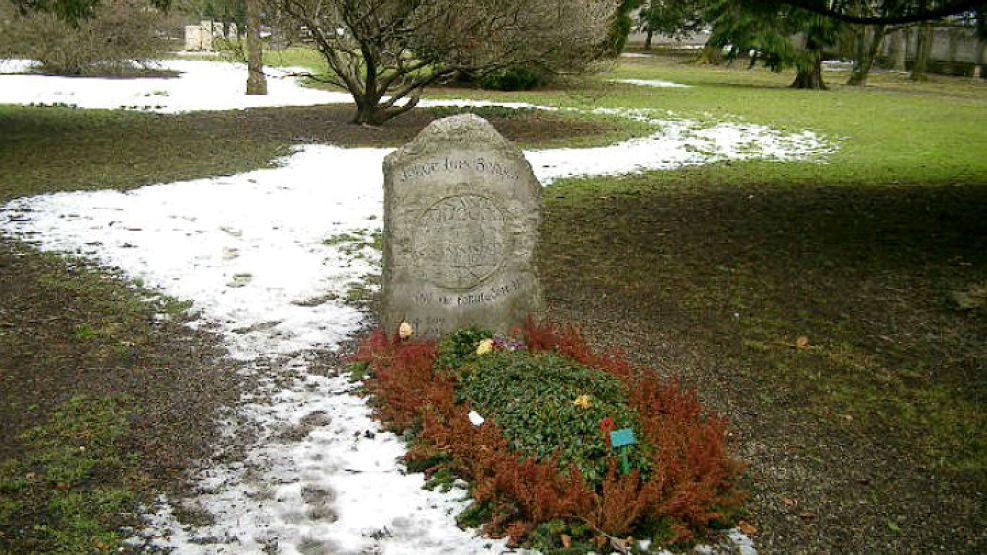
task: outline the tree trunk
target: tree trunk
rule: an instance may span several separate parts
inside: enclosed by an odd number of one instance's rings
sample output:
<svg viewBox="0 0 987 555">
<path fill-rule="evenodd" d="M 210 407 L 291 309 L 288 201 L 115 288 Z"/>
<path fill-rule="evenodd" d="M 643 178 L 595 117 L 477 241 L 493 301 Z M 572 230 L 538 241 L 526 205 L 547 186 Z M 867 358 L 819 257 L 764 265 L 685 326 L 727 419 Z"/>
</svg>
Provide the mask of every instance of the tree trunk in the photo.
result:
<svg viewBox="0 0 987 555">
<path fill-rule="evenodd" d="M 862 86 L 866 80 L 866 73 L 870 69 L 862 67 L 867 63 L 867 48 L 868 40 L 872 31 L 870 26 L 854 26 L 853 55 L 853 64 L 850 76 L 846 85 Z"/>
<path fill-rule="evenodd" d="M 722 47 L 713 45 L 706 43 L 695 60 L 695 63 L 699 64 L 716 65 L 720 65 L 723 60 Z"/>
<path fill-rule="evenodd" d="M 980 39 L 978 41 L 976 61 L 973 74 L 975 79 L 982 79 L 987 77 L 987 41 Z"/>
<path fill-rule="evenodd" d="M 267 89 L 266 78 L 263 71 L 262 52 L 262 44 L 260 36 L 261 10 L 261 0 L 246 0 L 246 41 L 248 76 L 246 86 L 246 95 L 267 95 Z"/>
<path fill-rule="evenodd" d="M 355 95 L 357 110 L 352 121 L 353 124 L 377 127 L 381 126 L 384 122 L 390 119 L 390 115 L 386 109 L 381 106 L 380 98 L 374 98 L 370 95 L 365 94 L 361 96 Z"/>
<path fill-rule="evenodd" d="M 933 28 L 930 22 L 923 22 L 919 27 L 915 58 L 910 75 L 910 79 L 914 81 L 924 81 L 928 79 L 927 74 L 928 61 L 931 50 L 933 35 Z"/>
<path fill-rule="evenodd" d="M 382 101 L 382 92 L 375 96 L 371 94 L 358 94 L 351 92 L 357 104 L 357 110 L 352 121 L 353 124 L 375 127 L 380 127 L 386 122 L 416 108 L 420 100 L 420 87 L 419 89 L 396 98 L 392 97 L 386 101 Z M 426 82 L 420 85 L 422 89 L 431 82 Z M 404 100 L 404 104 L 395 104 L 400 100 Z"/>
<path fill-rule="evenodd" d="M 362 105 L 358 105 L 357 110 L 352 121 L 353 124 L 360 125 L 379 125 L 376 121 L 374 108 Z"/>
<path fill-rule="evenodd" d="M 653 30 L 649 27 L 646 32 L 646 36 L 644 44 L 644 50 L 650 50 L 652 45 L 653 34 Z"/>
<path fill-rule="evenodd" d="M 798 65 L 795 79 L 791 85 L 791 88 L 817 90 L 827 90 L 822 77 L 821 54 L 817 52 L 813 64 L 806 66 Z"/>
<path fill-rule="evenodd" d="M 849 79 L 847 84 L 854 86 L 865 86 L 869 72 L 873 66 L 879 48 L 885 34 L 885 26 L 876 26 L 872 28 L 868 27 L 859 38 L 856 59 Z"/>
</svg>

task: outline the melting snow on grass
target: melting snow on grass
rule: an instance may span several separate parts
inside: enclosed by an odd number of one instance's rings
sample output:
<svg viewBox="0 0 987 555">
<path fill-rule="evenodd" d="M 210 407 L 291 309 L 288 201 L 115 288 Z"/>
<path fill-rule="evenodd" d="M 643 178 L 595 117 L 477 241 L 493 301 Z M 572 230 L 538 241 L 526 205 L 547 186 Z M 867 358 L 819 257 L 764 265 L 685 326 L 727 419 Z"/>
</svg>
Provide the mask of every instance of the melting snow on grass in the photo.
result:
<svg viewBox="0 0 987 555">
<path fill-rule="evenodd" d="M 567 148 L 529 151 L 526 155 L 540 181 L 545 185 L 564 177 L 619 175 L 654 170 L 664 170 L 728 160 L 763 159 L 782 161 L 817 159 L 834 148 L 829 142 L 808 130 L 797 133 L 785 133 L 757 124 L 721 123 L 710 126 L 691 120 L 659 119 L 647 112 L 614 110 L 596 110 L 601 113 L 612 113 L 645 121 L 658 129 L 653 134 L 613 145 L 593 148 Z"/>
<path fill-rule="evenodd" d="M 171 500 L 164 498 L 150 510 L 150 523 L 141 542 L 186 553 L 245 553 L 276 549 L 281 553 L 342 552 L 420 553 L 501 551 L 505 544 L 458 529 L 453 518 L 465 505 L 466 492 L 458 488 L 446 493 L 424 491 L 422 475 L 405 475 L 398 461 L 404 450 L 397 436 L 381 431 L 347 377 L 318 364 L 364 323 L 364 315 L 345 299 L 373 288 L 367 276 L 379 272 L 379 253 L 372 245 L 382 226 L 382 161 L 389 149 L 302 145 L 278 167 L 237 175 L 146 187 L 125 193 L 115 191 L 63 193 L 16 200 L 0 209 L 0 231 L 37 244 L 39 248 L 89 257 L 175 297 L 192 301 L 204 321 L 220 330 L 230 350 L 260 382 L 259 389 L 246 396 L 224 429 L 230 437 L 254 432 L 245 459 L 214 465 L 197 476 L 198 496 L 181 502 L 182 509 L 212 513 L 212 523 L 195 526 L 179 523 Z M 752 157 L 786 160 L 810 158 L 829 151 L 830 145 L 810 132 L 790 134 L 755 125 L 724 124 L 705 126 L 693 121 L 660 119 L 650 112 L 607 111 L 649 122 L 657 129 L 653 135 L 601 148 L 537 150 L 525 153 L 544 185 L 563 177 L 609 175 Z M 184 92 L 183 78 L 161 80 L 171 86 L 169 110 L 245 107 L 249 97 L 210 95 L 200 103 Z M 127 82 L 115 81 L 110 88 L 76 88 L 73 104 L 86 105 Z M 19 76 L 42 82 L 53 77 Z M 4 75 L 0 90 L 10 90 Z M 292 99 L 303 93 L 287 92 Z"/>
<path fill-rule="evenodd" d="M 341 340 L 358 329 L 363 316 L 344 301 L 349 287 L 364 287 L 365 275 L 377 271 L 378 253 L 369 245 L 380 224 L 382 194 L 380 169 L 385 150 L 308 146 L 295 153 L 280 167 L 234 176 L 147 187 L 131 192 L 66 193 L 15 201 L 6 207 L 4 230 L 38 241 L 42 248 L 91 257 L 178 298 L 192 299 L 205 320 L 219 326 L 234 356 L 247 362 L 262 384 L 238 409 L 245 426 L 229 426 L 229 435 L 256 429 L 258 436 L 245 461 L 214 466 L 202 472 L 198 484 L 199 495 L 184 508 L 212 513 L 215 524 L 186 528 L 178 523 L 166 498 L 154 512 L 146 537 L 152 545 L 177 548 L 182 553 L 251 553 L 277 546 L 280 553 L 321 551 L 470 552 L 503 545 L 456 528 L 454 517 L 463 507 L 464 492 L 442 494 L 422 490 L 422 475 L 405 475 L 397 463 L 404 450 L 395 435 L 381 432 L 346 376 L 309 373 L 313 348 L 337 349 Z"/>
<path fill-rule="evenodd" d="M 625 79 L 612 79 L 611 82 L 658 88 L 689 88 L 691 86 L 670 81 L 660 80 Z"/>
<path fill-rule="evenodd" d="M 293 74 L 303 70 L 266 67 L 265 72 L 268 76 L 268 95 L 246 95 L 246 67 L 242 64 L 188 60 L 171 60 L 159 62 L 152 68 L 161 70 L 179 72 L 179 77 L 148 77 L 129 79 L 117 79 L 90 77 L 65 77 L 23 73 L 33 67 L 33 63 L 20 60 L 0 61 L 0 103 L 56 105 L 61 104 L 94 109 L 128 109 L 168 113 L 175 113 L 194 110 L 224 110 L 276 106 L 304 106 L 352 102 L 351 95 L 300 86 Z"/>
<path fill-rule="evenodd" d="M 244 109 L 260 107 L 299 106 L 352 103 L 352 96 L 347 93 L 323 90 L 302 86 L 298 79 L 308 71 L 301 68 L 264 67 L 268 83 L 268 95 L 245 95 L 247 68 L 243 64 L 201 60 L 172 60 L 157 62 L 151 69 L 175 72 L 175 77 L 106 78 L 96 77 L 64 77 L 30 73 L 37 68 L 37 63 L 29 60 L 0 60 L 0 104 L 43 105 L 65 105 L 89 109 L 122 109 L 163 113 L 177 113 L 193 111 Z M 462 107 L 477 107 L 494 106 L 517 109 L 524 108 L 555 109 L 519 102 L 494 102 L 482 100 L 435 100 L 423 99 L 418 106 L 425 107 L 447 106 Z"/>
</svg>

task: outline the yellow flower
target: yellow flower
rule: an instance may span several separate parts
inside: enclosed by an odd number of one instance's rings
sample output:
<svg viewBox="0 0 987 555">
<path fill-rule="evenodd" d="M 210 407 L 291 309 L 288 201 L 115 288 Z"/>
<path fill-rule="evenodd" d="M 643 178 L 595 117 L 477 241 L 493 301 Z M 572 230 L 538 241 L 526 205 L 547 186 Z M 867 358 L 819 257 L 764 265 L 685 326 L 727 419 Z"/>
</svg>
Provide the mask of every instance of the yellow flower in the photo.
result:
<svg viewBox="0 0 987 555">
<path fill-rule="evenodd" d="M 413 329 L 410 323 L 406 322 L 402 322 L 399 326 L 398 331 L 399 338 L 403 340 L 407 339 L 413 335 Z"/>
<path fill-rule="evenodd" d="M 493 339 L 486 339 L 480 342 L 476 350 L 476 355 L 482 355 L 492 352 L 494 343 Z"/>
<path fill-rule="evenodd" d="M 591 406 L 591 402 L 589 394 L 583 394 L 573 401 L 574 405 L 582 409 L 587 409 Z"/>
</svg>

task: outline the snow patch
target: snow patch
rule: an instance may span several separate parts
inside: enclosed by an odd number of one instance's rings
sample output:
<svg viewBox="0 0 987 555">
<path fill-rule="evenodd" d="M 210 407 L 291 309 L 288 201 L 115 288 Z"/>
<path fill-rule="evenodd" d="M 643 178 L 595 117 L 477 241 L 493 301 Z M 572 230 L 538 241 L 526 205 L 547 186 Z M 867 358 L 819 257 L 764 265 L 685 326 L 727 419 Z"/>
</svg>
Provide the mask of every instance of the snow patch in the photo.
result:
<svg viewBox="0 0 987 555">
<path fill-rule="evenodd" d="M 0 59 L 0 75 L 22 73 L 30 71 L 39 66 L 38 62 L 30 60 L 18 59 Z"/>
<path fill-rule="evenodd" d="M 786 161 L 818 159 L 834 150 L 835 146 L 824 138 L 809 130 L 788 134 L 762 125 L 726 122 L 708 126 L 693 120 L 659 119 L 650 111 L 599 109 L 595 113 L 609 113 L 640 120 L 658 129 L 653 134 L 608 146 L 591 148 L 567 148 L 527 151 L 526 155 L 540 181 L 545 185 L 566 177 L 622 175 L 647 171 L 676 169 L 681 167 L 732 160 L 759 159 Z"/>
<path fill-rule="evenodd" d="M 332 104 L 352 104 L 352 97 L 349 93 L 322 90 L 303 86 L 300 80 L 308 71 L 303 68 L 287 68 L 265 67 L 268 83 L 268 95 L 246 95 L 246 65 L 206 60 L 169 60 L 152 65 L 155 69 L 178 72 L 176 77 L 144 77 L 125 79 L 114 79 L 95 77 L 65 77 L 28 73 L 39 64 L 29 60 L 0 60 L 0 104 L 68 105 L 88 109 L 123 109 L 161 113 L 177 113 L 197 111 L 243 109 L 260 107 L 305 106 Z M 485 107 L 494 106 L 513 109 L 533 108 L 551 110 L 555 108 L 520 102 L 496 102 L 484 100 L 424 100 L 418 104 L 422 107 Z"/>
<path fill-rule="evenodd" d="M 260 170 L 244 174 L 145 187 L 129 192 L 108 191 L 63 193 L 14 201 L 7 208 L 8 213 L 25 212 L 31 223 L 22 233 L 41 233 L 43 248 L 90 257 L 108 266 L 117 267 L 176 298 L 193 300 L 196 307 L 226 335 L 233 356 L 244 360 L 339 344 L 361 320 L 360 314 L 338 299 L 309 307 L 305 301 L 320 297 L 344 297 L 348 285 L 375 269 L 377 254 L 370 249 L 362 258 L 345 257 L 339 245 L 322 244 L 332 236 L 362 230 L 380 230 L 381 164 L 387 149 L 347 149 L 325 146 L 301 148 L 278 168 Z M 335 172 L 335 179 L 327 175 L 327 167 Z"/>
<path fill-rule="evenodd" d="M 0 103 L 19 104 L 63 104 L 92 109 L 127 109 L 167 113 L 176 113 L 197 110 L 223 110 L 279 106 L 306 106 L 352 102 L 352 97 L 345 93 L 320 90 L 301 86 L 295 74 L 306 71 L 298 68 L 264 68 L 268 78 L 268 95 L 246 95 L 246 68 L 244 64 L 194 60 L 169 60 L 156 63 L 155 69 L 179 72 L 179 77 L 146 77 L 127 79 L 113 79 L 94 77 L 67 77 L 32 74 L 0 75 Z M 23 72 L 31 68 L 30 63 L 22 60 L 7 60 L 1 68 Z"/>
<path fill-rule="evenodd" d="M 630 84 L 634 85 L 657 88 L 691 88 L 691 86 L 674 82 L 662 80 L 623 79 L 613 79 L 609 82 Z"/>
</svg>

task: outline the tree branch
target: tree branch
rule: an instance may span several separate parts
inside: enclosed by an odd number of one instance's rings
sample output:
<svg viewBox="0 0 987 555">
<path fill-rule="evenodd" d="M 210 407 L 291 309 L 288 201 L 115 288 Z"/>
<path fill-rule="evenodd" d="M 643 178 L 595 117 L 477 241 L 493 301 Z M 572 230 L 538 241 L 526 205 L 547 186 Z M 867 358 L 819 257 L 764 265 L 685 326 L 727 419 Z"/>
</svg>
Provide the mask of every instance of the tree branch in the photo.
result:
<svg viewBox="0 0 987 555">
<path fill-rule="evenodd" d="M 954 0 L 946 2 L 935 8 L 920 9 L 899 15 L 881 16 L 862 16 L 850 14 L 829 7 L 817 1 L 811 0 L 778 0 L 779 3 L 798 8 L 837 20 L 853 24 L 872 25 L 880 24 L 887 25 L 898 25 L 942 19 L 947 16 L 955 15 L 980 9 L 987 9 L 987 3 L 983 0 Z"/>
</svg>

